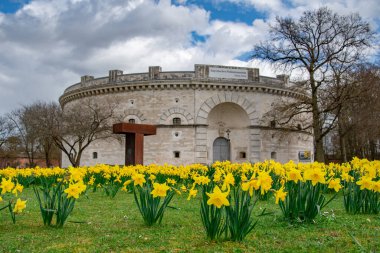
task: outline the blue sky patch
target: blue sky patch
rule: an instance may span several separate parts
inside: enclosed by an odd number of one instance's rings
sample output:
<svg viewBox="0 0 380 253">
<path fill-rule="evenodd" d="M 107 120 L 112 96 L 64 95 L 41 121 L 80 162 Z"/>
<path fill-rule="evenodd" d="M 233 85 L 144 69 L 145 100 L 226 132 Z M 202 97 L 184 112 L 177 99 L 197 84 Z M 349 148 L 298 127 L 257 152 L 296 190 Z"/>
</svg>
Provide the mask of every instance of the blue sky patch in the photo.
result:
<svg viewBox="0 0 380 253">
<path fill-rule="evenodd" d="M 251 51 L 247 51 L 249 52 L 244 52 L 244 53 L 234 58 L 237 60 L 238 60 L 242 61 L 247 62 L 253 59 L 252 58 L 253 52 Z"/>
<path fill-rule="evenodd" d="M 22 8 L 22 6 L 30 2 L 30 0 L 0 0 L 0 12 L 5 13 L 15 13 L 18 9 Z"/>
<path fill-rule="evenodd" d="M 191 41 L 193 45 L 197 44 L 198 43 L 203 43 L 207 41 L 205 40 L 207 40 L 209 36 L 205 35 L 201 35 L 194 31 L 192 31 L 191 34 Z"/>
<path fill-rule="evenodd" d="M 185 5 L 189 6 L 190 5 L 195 5 L 200 7 L 210 12 L 211 20 L 217 19 L 223 21 L 238 22 L 245 23 L 252 26 L 252 22 L 256 19 L 265 19 L 266 17 L 265 13 L 261 13 L 256 10 L 251 6 L 247 4 L 239 3 L 222 2 L 213 0 L 188 0 Z"/>
</svg>

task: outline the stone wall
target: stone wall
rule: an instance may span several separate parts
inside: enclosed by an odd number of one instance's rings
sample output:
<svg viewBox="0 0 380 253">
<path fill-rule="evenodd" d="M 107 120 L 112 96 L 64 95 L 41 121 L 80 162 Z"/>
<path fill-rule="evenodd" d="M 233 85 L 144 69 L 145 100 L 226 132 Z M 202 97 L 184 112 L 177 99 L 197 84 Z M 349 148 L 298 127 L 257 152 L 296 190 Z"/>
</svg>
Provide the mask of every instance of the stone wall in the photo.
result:
<svg viewBox="0 0 380 253">
<path fill-rule="evenodd" d="M 161 72 L 160 67 L 151 67 L 149 73 L 124 75 L 120 72 L 110 72 L 110 77 L 118 83 L 118 88 L 104 89 L 99 93 L 89 90 L 84 93 L 79 88 L 76 93 L 74 89 L 67 90 L 60 100 L 66 109 L 79 103 L 83 97 L 89 97 L 99 104 L 111 99 L 118 102 L 118 112 L 127 123 L 129 119 L 135 119 L 135 123 L 152 124 L 157 126 L 157 134 L 153 136 L 147 136 L 144 140 L 144 164 L 156 163 L 187 164 L 196 162 L 209 164 L 213 162 L 213 141 L 219 137 L 229 138 L 231 149 L 231 160 L 235 162 L 249 161 L 253 162 L 272 158 L 284 162 L 291 159 L 297 161 L 299 151 L 312 150 L 312 138 L 306 133 L 299 131 L 283 131 L 279 129 L 268 129 L 269 123 L 263 120 L 263 116 L 269 109 L 272 103 L 285 96 L 289 99 L 301 95 L 288 90 L 285 86 L 286 78 L 282 75 L 278 79 L 272 78 L 273 84 L 259 83 L 263 78 L 255 78 L 259 70 L 253 69 L 247 69 L 248 76 L 253 80 L 215 80 L 208 78 L 202 81 L 202 75 L 207 74 L 204 65 L 197 65 L 195 72 Z M 98 163 L 115 164 L 124 164 L 124 141 L 107 140 L 97 142 L 86 149 L 81 161 L 81 165 L 89 165 Z M 126 76 L 139 76 L 146 81 L 142 84 L 129 80 L 123 84 L 121 79 L 125 81 Z M 181 126 L 173 125 L 173 118 L 181 118 Z M 63 157 L 62 166 L 68 166 L 67 158 Z M 133 86 L 138 88 L 130 89 L 121 89 L 122 84 L 124 88 Z M 92 158 L 95 151 L 98 158 Z M 94 90 L 99 88 L 95 86 L 90 86 Z M 161 80 L 166 78 L 179 80 Z M 227 137 L 227 128 L 230 132 Z M 261 88 L 267 86 L 272 88 Z"/>
</svg>

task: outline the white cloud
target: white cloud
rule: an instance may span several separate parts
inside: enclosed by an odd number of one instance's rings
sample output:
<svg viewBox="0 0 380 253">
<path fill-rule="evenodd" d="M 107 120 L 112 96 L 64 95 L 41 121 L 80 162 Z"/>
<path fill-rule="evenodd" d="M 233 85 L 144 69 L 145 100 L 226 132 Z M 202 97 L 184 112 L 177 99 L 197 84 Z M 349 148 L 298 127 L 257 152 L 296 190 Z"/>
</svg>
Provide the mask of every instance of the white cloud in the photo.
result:
<svg viewBox="0 0 380 253">
<path fill-rule="evenodd" d="M 0 58 L 0 114 L 6 113 L 22 104 L 27 104 L 37 100 L 56 100 L 69 85 L 79 82 L 80 76 L 88 74 L 97 77 L 107 75 L 109 69 L 120 69 L 127 73 L 148 71 L 148 66 L 161 65 L 164 71 L 173 70 L 192 70 L 195 64 L 212 64 L 259 67 L 261 74 L 274 76 L 269 66 L 257 61 L 248 62 L 237 60 L 238 56 L 252 49 L 255 43 L 266 38 L 268 28 L 267 24 L 277 15 L 288 13 L 293 16 L 299 15 L 310 6 L 318 5 L 320 1 L 292 0 L 293 7 L 285 6 L 281 0 L 268 1 L 254 0 L 221 0 L 234 2 L 237 4 L 250 5 L 268 15 L 267 19 L 256 19 L 249 25 L 242 23 L 211 20 L 209 12 L 195 5 L 193 1 L 177 0 L 178 6 L 172 5 L 171 1 L 139 0 L 61 0 L 57 1 L 45 0 L 33 0 L 14 14 L 0 14 L 0 51 L 3 52 Z M 360 6 L 362 16 L 374 21 L 380 11 L 376 0 L 362 1 L 368 4 L 353 0 L 333 2 L 326 2 L 334 9 L 348 11 Z M 208 39 L 195 41 L 190 34 L 194 31 Z"/>
</svg>

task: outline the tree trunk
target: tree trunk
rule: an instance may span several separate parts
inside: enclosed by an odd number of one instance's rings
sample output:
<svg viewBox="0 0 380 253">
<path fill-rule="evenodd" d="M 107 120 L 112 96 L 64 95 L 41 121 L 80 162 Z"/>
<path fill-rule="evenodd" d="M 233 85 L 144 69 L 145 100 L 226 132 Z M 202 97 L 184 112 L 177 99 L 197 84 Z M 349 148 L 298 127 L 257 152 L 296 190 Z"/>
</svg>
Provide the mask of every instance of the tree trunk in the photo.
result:
<svg viewBox="0 0 380 253">
<path fill-rule="evenodd" d="M 310 83 L 312 90 L 312 106 L 313 128 L 314 133 L 315 153 L 315 161 L 320 162 L 325 162 L 324 151 L 322 135 L 322 128 L 320 120 L 320 116 L 318 103 L 317 88 L 315 84 L 314 74 L 311 70 L 310 75 Z"/>
<path fill-rule="evenodd" d="M 340 147 L 341 158 L 341 162 L 347 162 L 347 154 L 345 138 L 345 134 L 343 134 L 343 128 L 342 123 L 340 118 L 338 118 L 338 131 Z"/>
<path fill-rule="evenodd" d="M 52 166 L 50 158 L 50 155 L 48 151 L 45 151 L 45 159 L 46 165 L 48 168 Z"/>
</svg>

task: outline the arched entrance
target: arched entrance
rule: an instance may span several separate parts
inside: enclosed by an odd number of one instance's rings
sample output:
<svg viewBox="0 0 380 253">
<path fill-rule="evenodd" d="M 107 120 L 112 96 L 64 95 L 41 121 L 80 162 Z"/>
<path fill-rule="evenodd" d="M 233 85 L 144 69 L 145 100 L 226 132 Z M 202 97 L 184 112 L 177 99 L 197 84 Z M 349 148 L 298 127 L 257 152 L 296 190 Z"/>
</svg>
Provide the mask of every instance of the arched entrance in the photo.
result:
<svg viewBox="0 0 380 253">
<path fill-rule="evenodd" d="M 230 160 L 230 144 L 228 140 L 226 138 L 222 137 L 217 137 L 213 143 L 213 162 L 218 161 L 223 161 Z"/>
</svg>

